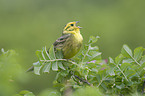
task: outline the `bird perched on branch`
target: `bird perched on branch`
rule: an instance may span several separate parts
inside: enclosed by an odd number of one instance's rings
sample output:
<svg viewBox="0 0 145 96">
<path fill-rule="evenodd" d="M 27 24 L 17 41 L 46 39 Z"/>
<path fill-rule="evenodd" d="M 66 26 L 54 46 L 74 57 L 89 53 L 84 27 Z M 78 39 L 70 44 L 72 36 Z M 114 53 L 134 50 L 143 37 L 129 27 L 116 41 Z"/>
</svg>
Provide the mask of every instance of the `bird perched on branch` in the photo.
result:
<svg viewBox="0 0 145 96">
<path fill-rule="evenodd" d="M 66 23 L 68 24 L 64 27 L 63 32 L 61 37 L 56 40 L 53 44 L 55 49 L 58 50 L 56 49 L 61 49 L 63 54 L 63 58 L 65 59 L 69 59 L 76 55 L 79 51 L 82 45 L 83 38 L 81 34 L 80 33 L 80 28 L 82 27 L 78 26 L 77 27 L 77 23 L 80 21 L 75 21 L 77 22 L 72 22 Z"/>
<path fill-rule="evenodd" d="M 75 21 L 77 22 L 71 22 L 67 23 L 63 30 L 62 36 L 59 38 L 53 43 L 55 51 L 56 50 L 61 50 L 63 55 L 63 59 L 69 59 L 76 55 L 79 51 L 80 50 L 82 45 L 83 39 L 82 35 L 80 33 L 80 29 L 83 27 L 77 26 L 77 23 L 80 21 Z M 27 71 L 31 71 L 35 68 L 32 67 L 27 70 Z"/>
</svg>

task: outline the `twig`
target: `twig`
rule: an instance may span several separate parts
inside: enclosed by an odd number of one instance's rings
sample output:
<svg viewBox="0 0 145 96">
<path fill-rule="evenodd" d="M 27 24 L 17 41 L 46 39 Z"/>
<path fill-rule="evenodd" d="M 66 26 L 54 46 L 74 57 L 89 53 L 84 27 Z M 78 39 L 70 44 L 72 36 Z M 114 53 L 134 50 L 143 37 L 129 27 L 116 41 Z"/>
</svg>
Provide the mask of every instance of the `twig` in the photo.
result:
<svg viewBox="0 0 145 96">
<path fill-rule="evenodd" d="M 73 74 L 71 70 L 71 75 L 72 75 L 76 78 L 80 80 L 82 82 L 86 83 L 91 86 L 91 83 L 90 83 L 86 80 L 83 79 L 78 76 Z"/>
<path fill-rule="evenodd" d="M 25 72 L 29 72 L 34 71 L 34 66 L 32 66 Z"/>
</svg>

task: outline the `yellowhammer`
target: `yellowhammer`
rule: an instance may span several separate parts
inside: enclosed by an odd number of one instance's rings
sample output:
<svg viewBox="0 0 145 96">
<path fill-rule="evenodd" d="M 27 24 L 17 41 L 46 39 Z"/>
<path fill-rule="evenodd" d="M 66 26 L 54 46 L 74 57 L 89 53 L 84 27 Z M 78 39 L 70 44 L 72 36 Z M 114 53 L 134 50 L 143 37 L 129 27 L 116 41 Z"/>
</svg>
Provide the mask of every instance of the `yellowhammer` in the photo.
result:
<svg viewBox="0 0 145 96">
<path fill-rule="evenodd" d="M 79 51 L 82 45 L 83 38 L 81 34 L 80 33 L 80 28 L 82 27 L 78 26 L 77 27 L 77 23 L 80 21 L 75 21 L 77 22 L 72 22 L 66 23 L 68 24 L 64 27 L 63 31 L 62 36 L 53 43 L 55 44 L 53 44 L 55 49 L 57 50 L 57 48 L 62 50 L 63 56 L 64 59 L 68 59 L 71 58 L 76 55 Z"/>
</svg>

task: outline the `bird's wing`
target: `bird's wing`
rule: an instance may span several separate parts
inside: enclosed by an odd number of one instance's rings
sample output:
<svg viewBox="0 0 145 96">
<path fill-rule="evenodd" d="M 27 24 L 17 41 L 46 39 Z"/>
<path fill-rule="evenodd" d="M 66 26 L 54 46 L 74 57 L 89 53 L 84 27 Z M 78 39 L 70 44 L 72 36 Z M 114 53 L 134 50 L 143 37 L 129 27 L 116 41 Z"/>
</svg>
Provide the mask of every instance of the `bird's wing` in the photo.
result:
<svg viewBox="0 0 145 96">
<path fill-rule="evenodd" d="M 56 48 L 61 49 L 62 49 L 63 46 L 66 41 L 70 36 L 72 34 L 65 34 L 63 35 L 59 38 L 53 43 L 55 49 L 58 49 Z"/>
</svg>

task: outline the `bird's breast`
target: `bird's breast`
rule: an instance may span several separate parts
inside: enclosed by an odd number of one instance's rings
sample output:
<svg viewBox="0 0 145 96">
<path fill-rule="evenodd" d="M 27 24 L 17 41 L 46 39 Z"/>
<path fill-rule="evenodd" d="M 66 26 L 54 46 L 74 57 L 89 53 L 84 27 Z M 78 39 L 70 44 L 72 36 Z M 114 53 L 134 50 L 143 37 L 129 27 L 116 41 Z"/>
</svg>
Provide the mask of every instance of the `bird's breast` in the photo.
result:
<svg viewBox="0 0 145 96">
<path fill-rule="evenodd" d="M 71 58 L 77 54 L 81 48 L 83 39 L 82 35 L 79 33 L 75 34 L 72 34 L 65 44 L 64 43 L 63 52 L 64 58 L 68 59 Z"/>
</svg>

